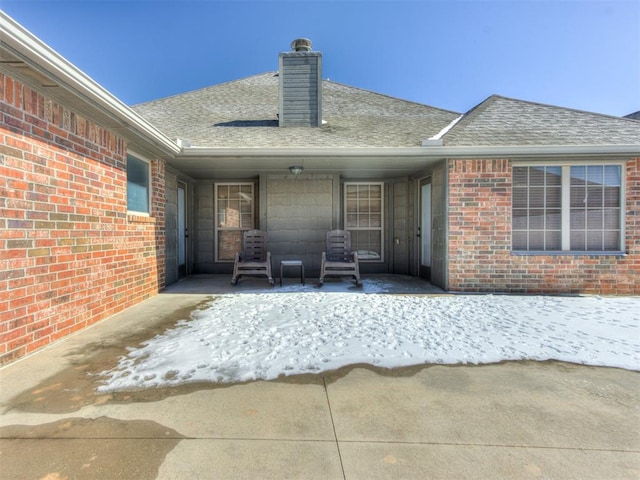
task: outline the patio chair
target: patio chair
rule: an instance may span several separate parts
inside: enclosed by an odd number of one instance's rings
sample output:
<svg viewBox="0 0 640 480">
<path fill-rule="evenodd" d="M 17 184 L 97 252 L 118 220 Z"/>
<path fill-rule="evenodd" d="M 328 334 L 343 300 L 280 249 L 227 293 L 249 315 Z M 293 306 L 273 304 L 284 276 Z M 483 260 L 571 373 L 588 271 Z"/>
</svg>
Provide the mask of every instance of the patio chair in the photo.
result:
<svg viewBox="0 0 640 480">
<path fill-rule="evenodd" d="M 322 253 L 321 273 L 319 278 L 318 287 L 322 286 L 326 276 L 352 276 L 357 287 L 362 285 L 360 277 L 358 256 L 357 252 L 351 252 L 351 235 L 349 231 L 341 230 L 333 230 L 326 233 L 326 251 Z"/>
<path fill-rule="evenodd" d="M 246 275 L 257 276 L 266 276 L 270 284 L 274 286 L 271 264 L 271 254 L 267 250 L 267 232 L 259 230 L 250 230 L 244 232 L 243 239 L 243 252 L 235 254 L 234 269 L 231 284 L 236 285 L 240 276 Z"/>
</svg>

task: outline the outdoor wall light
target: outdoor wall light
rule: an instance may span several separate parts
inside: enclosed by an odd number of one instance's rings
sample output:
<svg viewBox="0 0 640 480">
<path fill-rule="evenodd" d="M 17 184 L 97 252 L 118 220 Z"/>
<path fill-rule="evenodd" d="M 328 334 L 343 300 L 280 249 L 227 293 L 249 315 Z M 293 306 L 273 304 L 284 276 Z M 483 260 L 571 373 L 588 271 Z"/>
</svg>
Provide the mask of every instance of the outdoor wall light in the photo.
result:
<svg viewBox="0 0 640 480">
<path fill-rule="evenodd" d="M 303 166 L 297 165 L 295 166 L 291 166 L 289 167 L 289 171 L 294 175 L 299 175 L 303 172 L 304 168 Z"/>
</svg>

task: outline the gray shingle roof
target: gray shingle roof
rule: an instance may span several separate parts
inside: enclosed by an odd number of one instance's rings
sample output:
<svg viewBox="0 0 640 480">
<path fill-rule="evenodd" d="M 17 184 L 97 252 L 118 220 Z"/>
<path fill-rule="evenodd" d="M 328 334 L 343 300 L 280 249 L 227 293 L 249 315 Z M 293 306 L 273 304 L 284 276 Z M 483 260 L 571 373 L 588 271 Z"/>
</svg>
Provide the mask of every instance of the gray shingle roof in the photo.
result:
<svg viewBox="0 0 640 480">
<path fill-rule="evenodd" d="M 501 146 L 524 145 L 625 145 L 640 144 L 640 122 L 633 120 L 512 99 L 495 95 L 489 98 L 468 112 L 443 138 L 445 146 Z"/>
<path fill-rule="evenodd" d="M 371 92 L 326 80 L 323 81 L 323 118 L 327 123 L 319 128 L 299 127 L 278 128 L 278 75 L 274 72 L 270 72 L 138 105 L 131 107 L 170 137 L 189 140 L 193 146 L 234 148 L 239 147 L 418 147 L 424 139 L 436 134 L 460 114 Z"/>
</svg>

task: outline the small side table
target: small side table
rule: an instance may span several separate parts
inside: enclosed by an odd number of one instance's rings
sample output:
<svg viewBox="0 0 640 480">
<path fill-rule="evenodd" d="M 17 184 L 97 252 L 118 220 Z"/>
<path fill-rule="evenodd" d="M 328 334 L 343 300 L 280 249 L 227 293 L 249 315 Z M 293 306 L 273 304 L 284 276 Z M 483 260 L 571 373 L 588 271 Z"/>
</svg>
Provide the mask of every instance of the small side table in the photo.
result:
<svg viewBox="0 0 640 480">
<path fill-rule="evenodd" d="M 282 286 L 284 267 L 300 267 L 301 283 L 305 286 L 305 280 L 304 265 L 301 260 L 282 260 L 280 264 L 280 286 Z"/>
</svg>

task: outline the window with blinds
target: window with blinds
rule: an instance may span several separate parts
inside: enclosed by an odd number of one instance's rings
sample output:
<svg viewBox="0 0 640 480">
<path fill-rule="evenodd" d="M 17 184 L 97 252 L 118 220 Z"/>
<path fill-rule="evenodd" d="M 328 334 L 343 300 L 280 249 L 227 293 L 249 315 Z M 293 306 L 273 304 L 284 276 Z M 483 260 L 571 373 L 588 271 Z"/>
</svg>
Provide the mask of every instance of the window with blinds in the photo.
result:
<svg viewBox="0 0 640 480">
<path fill-rule="evenodd" d="M 622 251 L 622 169 L 620 165 L 555 165 L 513 166 L 512 204 L 512 247 L 514 251 L 566 251 L 587 252 Z"/>
<path fill-rule="evenodd" d="M 620 250 L 621 224 L 621 168 L 616 165 L 606 165 L 602 166 L 571 166 L 570 195 L 570 249 L 592 251 Z"/>
<path fill-rule="evenodd" d="M 512 231 L 513 249 L 518 250 L 561 250 L 561 195 L 562 191 L 561 178 L 561 167 L 557 166 L 541 167 L 515 167 L 513 171 L 512 224 Z"/>
</svg>

